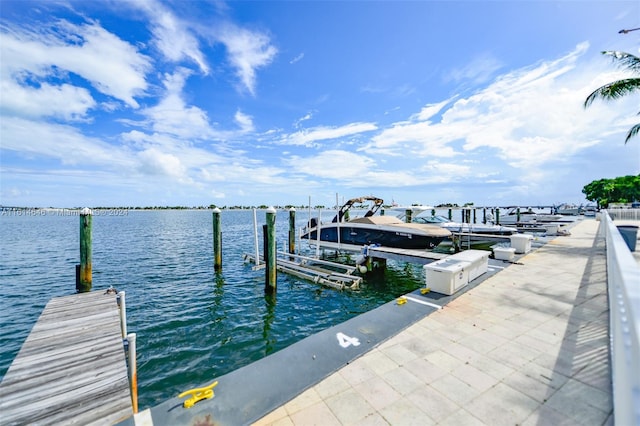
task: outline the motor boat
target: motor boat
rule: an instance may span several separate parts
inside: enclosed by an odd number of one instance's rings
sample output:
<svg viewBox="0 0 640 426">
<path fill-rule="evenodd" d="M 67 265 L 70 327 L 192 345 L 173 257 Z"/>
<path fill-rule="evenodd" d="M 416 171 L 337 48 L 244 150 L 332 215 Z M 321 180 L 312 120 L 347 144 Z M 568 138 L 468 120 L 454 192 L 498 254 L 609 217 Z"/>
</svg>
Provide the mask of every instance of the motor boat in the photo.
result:
<svg viewBox="0 0 640 426">
<path fill-rule="evenodd" d="M 330 248 L 359 251 L 364 245 L 378 245 L 386 247 L 409 249 L 433 249 L 444 240 L 451 237 L 451 232 L 444 228 L 432 224 L 412 223 L 406 223 L 396 216 L 375 215 L 385 202 L 379 198 L 371 196 L 349 199 L 340 209 L 331 222 L 321 222 L 312 217 L 302 232 L 301 237 L 322 246 Z M 371 207 L 366 212 L 363 217 L 350 218 L 350 209 L 356 204 L 371 203 Z"/>
<path fill-rule="evenodd" d="M 519 213 L 517 208 L 512 208 L 506 213 L 500 213 L 497 223 L 501 225 L 508 225 L 525 224 L 534 225 L 543 222 L 552 222 L 560 220 L 564 217 L 558 214 L 536 213 L 531 208 L 525 209 L 521 209 Z M 487 214 L 487 221 L 494 222 L 495 218 L 491 214 Z"/>
<path fill-rule="evenodd" d="M 443 216 L 439 215 L 417 215 L 411 220 L 415 223 L 433 224 L 447 229 L 453 233 L 485 234 L 488 235 L 511 235 L 518 232 L 517 228 L 498 225 L 454 222 Z"/>
</svg>

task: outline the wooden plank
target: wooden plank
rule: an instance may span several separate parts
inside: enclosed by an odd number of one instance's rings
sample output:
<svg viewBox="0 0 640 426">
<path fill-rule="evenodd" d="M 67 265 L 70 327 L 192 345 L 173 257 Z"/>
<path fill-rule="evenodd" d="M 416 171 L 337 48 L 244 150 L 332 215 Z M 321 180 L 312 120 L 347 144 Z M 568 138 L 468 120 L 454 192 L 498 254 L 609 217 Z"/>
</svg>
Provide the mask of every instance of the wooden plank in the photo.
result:
<svg viewBox="0 0 640 426">
<path fill-rule="evenodd" d="M 114 295 L 106 295 L 100 292 L 92 292 L 51 299 L 0 384 L 0 410 L 3 424 L 30 424 L 34 423 L 63 424 L 115 423 L 132 415 L 131 401 L 120 325 L 119 312 Z"/>
</svg>

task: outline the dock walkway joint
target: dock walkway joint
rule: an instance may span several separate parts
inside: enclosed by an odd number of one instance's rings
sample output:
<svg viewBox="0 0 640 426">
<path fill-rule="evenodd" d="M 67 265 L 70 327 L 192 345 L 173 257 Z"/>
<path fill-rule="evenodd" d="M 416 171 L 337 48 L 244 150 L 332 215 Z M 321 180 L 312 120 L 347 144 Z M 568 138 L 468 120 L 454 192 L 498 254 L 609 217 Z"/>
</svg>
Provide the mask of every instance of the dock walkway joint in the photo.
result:
<svg viewBox="0 0 640 426">
<path fill-rule="evenodd" d="M 133 415 L 119 313 L 115 295 L 95 291 L 52 299 L 47 305 L 0 384 L 0 425 L 41 424 L 112 424 Z"/>
</svg>

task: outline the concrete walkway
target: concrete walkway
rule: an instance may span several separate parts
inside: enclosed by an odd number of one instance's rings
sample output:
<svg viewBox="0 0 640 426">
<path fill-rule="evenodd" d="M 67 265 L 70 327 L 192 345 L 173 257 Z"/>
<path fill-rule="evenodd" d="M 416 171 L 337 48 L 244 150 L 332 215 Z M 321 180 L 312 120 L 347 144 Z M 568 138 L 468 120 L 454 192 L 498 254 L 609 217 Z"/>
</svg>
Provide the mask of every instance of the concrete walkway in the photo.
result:
<svg viewBox="0 0 640 426">
<path fill-rule="evenodd" d="M 571 229 L 571 235 L 558 237 L 449 303 L 445 308 L 431 314 L 370 351 L 255 423 L 259 425 L 456 425 L 594 425 L 613 424 L 611 380 L 609 359 L 605 243 L 597 234 L 599 222 L 586 218 Z"/>
</svg>

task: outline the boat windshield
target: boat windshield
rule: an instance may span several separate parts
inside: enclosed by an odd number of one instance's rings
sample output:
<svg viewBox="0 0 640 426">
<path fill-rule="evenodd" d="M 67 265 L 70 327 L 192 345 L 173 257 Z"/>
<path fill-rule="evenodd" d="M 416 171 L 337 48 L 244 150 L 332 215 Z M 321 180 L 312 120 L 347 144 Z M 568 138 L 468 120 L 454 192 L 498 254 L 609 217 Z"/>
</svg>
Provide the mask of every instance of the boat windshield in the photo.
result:
<svg viewBox="0 0 640 426">
<path fill-rule="evenodd" d="M 446 223 L 451 221 L 447 218 L 443 216 L 437 215 L 432 215 L 430 216 L 418 216 L 413 219 L 414 222 L 421 223 Z"/>
</svg>

